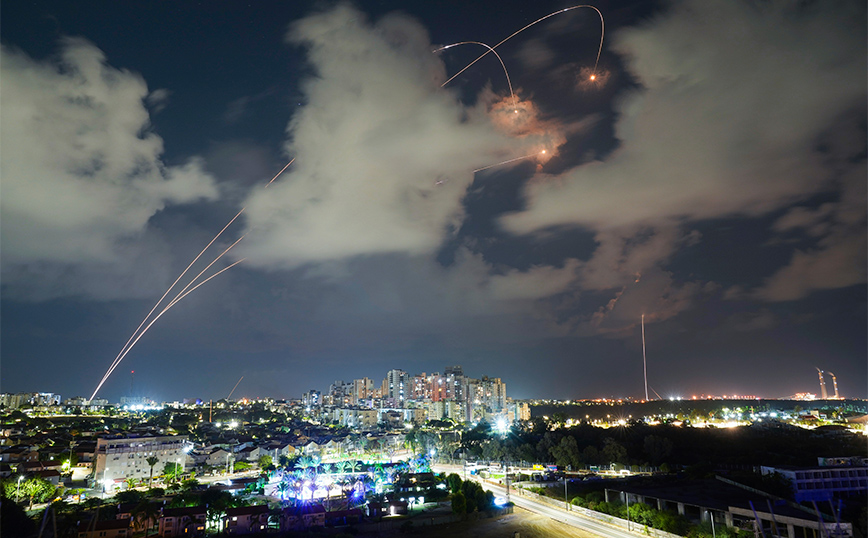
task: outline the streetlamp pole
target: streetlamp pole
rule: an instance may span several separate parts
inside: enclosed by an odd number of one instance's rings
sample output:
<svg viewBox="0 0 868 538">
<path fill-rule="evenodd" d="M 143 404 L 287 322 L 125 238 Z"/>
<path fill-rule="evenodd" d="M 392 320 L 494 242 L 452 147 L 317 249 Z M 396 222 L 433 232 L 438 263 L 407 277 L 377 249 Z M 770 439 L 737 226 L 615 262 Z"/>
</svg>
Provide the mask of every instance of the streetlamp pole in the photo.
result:
<svg viewBox="0 0 868 538">
<path fill-rule="evenodd" d="M 23 474 L 18 476 L 17 483 L 16 502 L 20 502 L 20 486 L 21 482 L 24 478 Z"/>
</svg>

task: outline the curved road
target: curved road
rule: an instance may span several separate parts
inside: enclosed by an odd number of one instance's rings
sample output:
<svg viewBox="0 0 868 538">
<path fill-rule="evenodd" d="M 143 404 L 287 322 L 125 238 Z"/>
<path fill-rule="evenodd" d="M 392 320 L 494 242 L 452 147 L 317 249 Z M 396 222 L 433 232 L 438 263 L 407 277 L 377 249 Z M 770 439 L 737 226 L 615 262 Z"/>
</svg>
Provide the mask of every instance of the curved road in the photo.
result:
<svg viewBox="0 0 868 538">
<path fill-rule="evenodd" d="M 640 536 L 647 538 L 644 534 L 634 533 L 612 525 L 571 512 L 542 503 L 537 502 L 530 498 L 512 493 L 514 489 L 511 489 L 510 501 L 522 508 L 548 517 L 571 526 L 582 529 L 606 538 L 636 538 Z M 481 485 L 483 489 L 491 491 L 497 496 L 506 497 L 506 488 L 473 477 L 469 477 Z M 438 471 L 454 472 L 461 477 L 462 467 L 456 466 L 436 465 Z"/>
</svg>

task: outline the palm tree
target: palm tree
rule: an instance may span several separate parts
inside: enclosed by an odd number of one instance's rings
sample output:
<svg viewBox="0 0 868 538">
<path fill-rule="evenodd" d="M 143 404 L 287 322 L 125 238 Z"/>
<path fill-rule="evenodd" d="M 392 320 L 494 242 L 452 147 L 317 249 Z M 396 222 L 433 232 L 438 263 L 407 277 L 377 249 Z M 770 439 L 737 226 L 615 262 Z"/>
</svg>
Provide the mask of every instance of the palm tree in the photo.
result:
<svg viewBox="0 0 868 538">
<path fill-rule="evenodd" d="M 296 466 L 301 468 L 303 470 L 314 465 L 313 457 L 306 455 L 303 456 L 297 461 Z"/>
<path fill-rule="evenodd" d="M 150 456 L 145 460 L 150 467 L 150 471 L 149 482 L 148 486 L 150 490 L 152 488 L 152 484 L 153 470 L 155 465 L 159 462 L 159 458 L 155 456 Z"/>
<path fill-rule="evenodd" d="M 290 490 L 290 485 L 285 479 L 277 484 L 276 490 L 279 492 L 279 498 L 282 500 L 286 500 L 286 492 Z"/>
<path fill-rule="evenodd" d="M 143 499 L 132 511 L 133 520 L 136 529 L 145 529 L 145 536 L 147 536 L 154 523 L 159 516 L 159 511 L 156 506 L 147 500 Z"/>
</svg>

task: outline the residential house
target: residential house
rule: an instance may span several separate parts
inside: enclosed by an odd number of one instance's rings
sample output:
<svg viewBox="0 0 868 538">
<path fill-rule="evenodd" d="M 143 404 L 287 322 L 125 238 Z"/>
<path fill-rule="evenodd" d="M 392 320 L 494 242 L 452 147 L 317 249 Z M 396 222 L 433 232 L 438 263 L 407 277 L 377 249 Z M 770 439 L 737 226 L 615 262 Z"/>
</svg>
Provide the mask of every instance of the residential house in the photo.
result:
<svg viewBox="0 0 868 538">
<path fill-rule="evenodd" d="M 80 523 L 77 530 L 77 538 L 125 538 L 132 535 L 132 530 L 130 527 L 131 519 L 121 519 L 101 521 L 92 521 Z"/>
<path fill-rule="evenodd" d="M 159 525 L 158 536 L 163 538 L 186 537 L 193 537 L 204 536 L 206 524 L 206 506 L 199 506 L 195 507 L 175 508 L 164 508 L 159 519 Z"/>
<path fill-rule="evenodd" d="M 144 531 L 149 532 L 157 526 L 157 516 L 150 517 L 145 521 L 136 521 L 135 514 L 137 512 L 136 508 L 142 503 L 133 502 L 131 503 L 121 503 L 117 505 L 117 512 L 115 517 L 119 520 L 126 519 L 130 520 L 134 531 Z M 150 503 L 152 513 L 158 513 L 161 506 L 159 503 Z"/>
<path fill-rule="evenodd" d="M 269 509 L 267 505 L 257 505 L 251 506 L 227 509 L 224 521 L 223 529 L 226 534 L 250 534 L 263 532 L 268 528 Z"/>
<path fill-rule="evenodd" d="M 235 455 L 236 461 L 240 461 L 255 462 L 260 458 L 261 452 L 259 447 L 252 447 L 248 446 L 237 451 Z"/>
<path fill-rule="evenodd" d="M 0 462 L 7 463 L 17 463 L 38 461 L 39 457 L 37 448 L 32 446 L 24 445 L 17 445 L 15 446 L 11 446 L 0 452 Z"/>
<path fill-rule="evenodd" d="M 232 451 L 219 447 L 213 447 L 207 455 L 205 462 L 206 465 L 215 466 L 225 465 L 230 457 L 234 457 Z"/>
<path fill-rule="evenodd" d="M 280 532 L 309 529 L 315 527 L 323 527 L 325 523 L 326 512 L 322 505 L 305 503 L 299 506 L 288 507 L 283 509 L 281 513 L 281 521 Z"/>
<path fill-rule="evenodd" d="M 295 455 L 296 449 L 288 442 L 277 442 L 273 441 L 259 448 L 261 455 L 267 455 L 271 456 L 274 462 L 277 463 L 282 455 L 283 456 L 291 457 Z"/>
<path fill-rule="evenodd" d="M 324 513 L 325 519 L 325 524 L 329 526 L 344 526 L 354 524 L 361 522 L 363 515 L 361 509 L 357 508 L 352 509 L 333 511 Z"/>
</svg>

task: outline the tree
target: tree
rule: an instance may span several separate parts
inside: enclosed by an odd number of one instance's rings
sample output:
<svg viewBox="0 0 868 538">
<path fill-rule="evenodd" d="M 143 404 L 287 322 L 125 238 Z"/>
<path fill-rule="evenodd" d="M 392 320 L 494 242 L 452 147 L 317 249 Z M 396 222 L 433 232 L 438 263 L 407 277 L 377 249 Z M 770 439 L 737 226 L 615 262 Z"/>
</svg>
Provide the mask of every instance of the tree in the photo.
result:
<svg viewBox="0 0 868 538">
<path fill-rule="evenodd" d="M 596 447 L 592 445 L 587 445 L 583 450 L 581 454 L 581 461 L 586 464 L 595 465 L 600 463 L 600 455 L 599 451 Z"/>
<path fill-rule="evenodd" d="M 479 509 L 484 509 L 484 506 L 480 506 L 478 500 L 483 500 L 484 503 L 484 497 L 481 499 L 478 493 L 483 491 L 481 487 L 478 483 L 470 481 L 464 481 L 461 486 L 461 493 L 465 496 L 466 512 L 470 513 Z"/>
<path fill-rule="evenodd" d="M 22 482 L 21 487 L 22 494 L 29 498 L 30 508 L 31 510 L 34 501 L 45 502 L 51 499 L 54 494 L 57 490 L 53 484 L 41 478 L 35 477 Z"/>
<path fill-rule="evenodd" d="M 644 439 L 643 445 L 645 454 L 653 465 L 658 465 L 671 455 L 673 448 L 673 443 L 668 439 L 652 435 L 648 435 Z"/>
<path fill-rule="evenodd" d="M 183 491 L 191 491 L 197 489 L 199 485 L 199 481 L 193 478 L 185 480 L 181 483 L 181 487 Z"/>
<path fill-rule="evenodd" d="M 279 493 L 278 497 L 282 500 L 286 500 L 286 495 L 290 488 L 290 484 L 285 480 L 281 480 L 276 487 L 277 492 Z"/>
<path fill-rule="evenodd" d="M 268 455 L 261 455 L 258 460 L 258 464 L 260 469 L 266 471 L 270 470 L 273 466 L 273 460 L 272 456 Z"/>
<path fill-rule="evenodd" d="M 555 446 L 550 449 L 551 454 L 557 464 L 563 466 L 569 466 L 573 468 L 578 468 L 581 459 L 576 440 L 573 436 L 567 435 Z"/>
<path fill-rule="evenodd" d="M 494 497 L 493 493 L 489 491 L 484 491 L 480 486 L 475 492 L 475 502 L 476 506 L 479 511 L 489 510 L 493 505 L 494 501 Z"/>
<path fill-rule="evenodd" d="M 630 520 L 639 524 L 650 527 L 653 527 L 653 518 L 656 511 L 649 505 L 642 503 L 635 503 L 630 506 L 627 511 Z"/>
<path fill-rule="evenodd" d="M 462 480 L 460 476 L 455 473 L 450 473 L 446 478 L 446 482 L 448 486 L 451 493 L 456 493 L 460 491 L 462 484 Z"/>
<path fill-rule="evenodd" d="M 467 514 L 467 506 L 466 499 L 463 493 L 459 491 L 460 492 L 453 493 L 451 503 L 453 513 L 458 514 Z"/>
<path fill-rule="evenodd" d="M 183 473 L 183 468 L 180 464 L 173 462 L 167 462 L 164 467 L 163 473 L 169 480 L 174 481 L 178 480 Z"/>
<path fill-rule="evenodd" d="M 236 499 L 229 493 L 225 491 L 211 490 L 209 489 L 200 496 L 200 503 L 207 506 L 207 511 L 206 513 L 208 521 L 215 525 L 220 522 L 225 514 L 227 509 L 236 506 L 240 501 Z"/>
<path fill-rule="evenodd" d="M 114 499 L 119 503 L 139 503 L 144 499 L 145 495 L 141 492 L 133 489 L 128 490 L 119 492 L 115 494 Z"/>
<path fill-rule="evenodd" d="M 149 485 L 148 483 L 149 490 L 152 486 L 153 470 L 155 465 L 159 462 L 159 458 L 155 456 L 150 456 L 144 460 L 150 466 Z"/>
<path fill-rule="evenodd" d="M 138 530 L 145 529 L 145 536 L 147 536 L 159 516 L 159 511 L 156 506 L 146 499 L 140 502 L 133 509 L 131 513 L 134 523 L 135 528 Z"/>
<path fill-rule="evenodd" d="M 611 438 L 605 438 L 605 445 L 603 450 L 603 454 L 609 463 L 616 463 L 627 464 L 627 450 L 619 443 Z"/>
</svg>

